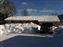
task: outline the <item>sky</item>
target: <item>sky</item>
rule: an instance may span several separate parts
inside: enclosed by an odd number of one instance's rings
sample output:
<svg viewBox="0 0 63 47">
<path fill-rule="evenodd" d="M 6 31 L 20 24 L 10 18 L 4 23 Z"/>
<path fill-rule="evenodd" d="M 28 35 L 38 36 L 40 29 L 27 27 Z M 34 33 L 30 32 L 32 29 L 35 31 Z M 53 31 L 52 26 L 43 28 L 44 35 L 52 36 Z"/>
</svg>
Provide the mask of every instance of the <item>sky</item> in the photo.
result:
<svg viewBox="0 0 63 47">
<path fill-rule="evenodd" d="M 17 10 L 16 15 L 18 16 L 22 15 L 22 10 L 25 5 L 28 9 L 27 10 L 29 11 L 30 15 L 49 15 L 53 13 L 62 14 L 63 12 L 63 0 L 11 0 L 16 6 L 16 12 Z"/>
</svg>

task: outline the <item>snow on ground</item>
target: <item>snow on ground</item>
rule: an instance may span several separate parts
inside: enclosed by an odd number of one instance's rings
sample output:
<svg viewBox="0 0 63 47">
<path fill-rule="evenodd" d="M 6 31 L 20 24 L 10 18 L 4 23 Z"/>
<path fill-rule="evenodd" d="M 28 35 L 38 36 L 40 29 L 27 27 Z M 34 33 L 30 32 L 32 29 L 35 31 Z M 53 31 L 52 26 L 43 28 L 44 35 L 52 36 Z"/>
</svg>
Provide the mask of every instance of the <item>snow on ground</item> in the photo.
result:
<svg viewBox="0 0 63 47">
<path fill-rule="evenodd" d="M 60 25 L 59 28 L 63 28 L 63 25 Z"/>
<path fill-rule="evenodd" d="M 23 23 L 25 24 L 17 23 L 15 24 L 13 23 L 10 24 L 0 25 L 0 34 L 4 34 L 17 33 L 24 33 L 22 32 L 28 33 L 32 33 L 36 31 L 37 29 L 40 30 L 40 26 L 33 23 Z"/>
<path fill-rule="evenodd" d="M 32 34 L 35 33 L 39 30 L 40 30 L 40 26 L 36 24 L 32 23 L 23 23 L 25 24 L 19 23 L 14 23 L 16 24 L 12 23 L 10 24 L 0 25 L 0 41 L 2 41 L 10 38 L 18 35 L 25 36 L 30 36 L 43 37 L 53 37 L 55 33 L 58 31 L 59 32 L 60 28 L 62 28 L 63 26 L 56 27 L 54 26 L 50 27 L 53 29 L 51 30 L 55 32 L 53 35 L 45 34 Z M 25 34 L 24 35 L 24 33 L 25 33 Z M 59 30 L 58 30 L 58 29 L 59 29 Z"/>
<path fill-rule="evenodd" d="M 14 23 L 2 25 L 0 25 L 0 35 L 5 34 L 18 33 L 36 33 L 36 31 L 40 30 L 40 26 L 31 22 L 32 23 L 22 23 L 24 24 L 20 23 L 15 23 L 14 25 Z M 52 26 L 52 30 L 55 31 L 53 30 L 58 29 L 58 27 Z M 59 28 L 63 28 L 63 26 L 59 26 Z"/>
</svg>

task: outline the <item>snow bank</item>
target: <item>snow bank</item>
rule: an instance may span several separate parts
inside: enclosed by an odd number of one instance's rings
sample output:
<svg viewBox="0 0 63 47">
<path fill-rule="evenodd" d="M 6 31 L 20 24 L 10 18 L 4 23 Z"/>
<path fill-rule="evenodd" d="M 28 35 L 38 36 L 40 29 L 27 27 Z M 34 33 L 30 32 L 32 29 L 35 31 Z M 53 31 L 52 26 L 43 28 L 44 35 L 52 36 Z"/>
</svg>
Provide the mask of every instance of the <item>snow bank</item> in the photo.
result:
<svg viewBox="0 0 63 47">
<path fill-rule="evenodd" d="M 60 25 L 59 28 L 63 28 L 63 25 Z"/>
<path fill-rule="evenodd" d="M 1 36 L 3 33 L 4 35 L 5 29 L 4 25 L 0 25 L 0 32 Z"/>
<path fill-rule="evenodd" d="M 20 23 L 15 23 L 14 25 L 14 23 L 2 25 L 0 25 L 0 34 L 5 34 L 18 33 L 35 33 L 39 30 L 40 30 L 41 27 L 38 25 L 31 22 L 32 23 L 22 23 L 24 24 Z M 53 32 L 54 31 L 56 30 L 54 29 L 58 29 L 58 27 L 53 26 L 51 27 Z M 59 28 L 62 28 L 63 28 L 63 26 L 59 26 Z"/>
<path fill-rule="evenodd" d="M 4 34 L 17 33 L 33 33 L 37 31 L 35 30 L 40 30 L 40 26 L 33 23 L 28 23 L 20 24 L 22 23 L 17 23 L 15 24 L 14 23 L 10 24 L 0 25 L 0 34 Z"/>
</svg>

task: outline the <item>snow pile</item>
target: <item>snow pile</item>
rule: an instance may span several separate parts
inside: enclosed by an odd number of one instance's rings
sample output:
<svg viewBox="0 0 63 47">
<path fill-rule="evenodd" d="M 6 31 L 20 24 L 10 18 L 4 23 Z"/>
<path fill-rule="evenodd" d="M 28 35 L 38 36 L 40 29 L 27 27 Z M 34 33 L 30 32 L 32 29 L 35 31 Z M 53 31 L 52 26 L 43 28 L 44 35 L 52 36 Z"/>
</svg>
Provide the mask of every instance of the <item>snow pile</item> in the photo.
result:
<svg viewBox="0 0 63 47">
<path fill-rule="evenodd" d="M 4 25 L 0 25 L 0 34 L 2 35 L 4 33 L 5 29 Z"/>
<path fill-rule="evenodd" d="M 12 23 L 10 24 L 0 25 L 0 34 L 5 34 L 18 33 L 35 33 L 39 30 L 40 30 L 41 27 L 39 25 L 32 23 L 22 23 L 24 24 L 20 23 L 14 23 L 16 24 Z M 59 28 L 63 28 L 63 26 L 60 26 L 58 27 L 53 26 L 51 27 L 53 32 L 54 31 L 57 29 L 58 31 Z"/>
<path fill-rule="evenodd" d="M 63 25 L 60 25 L 59 28 L 63 28 Z"/>
<path fill-rule="evenodd" d="M 0 34 L 4 34 L 17 33 L 33 33 L 37 31 L 38 30 L 40 30 L 40 26 L 33 23 L 28 23 L 20 24 L 22 23 L 17 23 L 15 24 L 14 23 L 10 24 L 0 25 Z"/>
<path fill-rule="evenodd" d="M 53 27 L 51 27 L 53 31 L 59 27 L 51 26 Z"/>
</svg>

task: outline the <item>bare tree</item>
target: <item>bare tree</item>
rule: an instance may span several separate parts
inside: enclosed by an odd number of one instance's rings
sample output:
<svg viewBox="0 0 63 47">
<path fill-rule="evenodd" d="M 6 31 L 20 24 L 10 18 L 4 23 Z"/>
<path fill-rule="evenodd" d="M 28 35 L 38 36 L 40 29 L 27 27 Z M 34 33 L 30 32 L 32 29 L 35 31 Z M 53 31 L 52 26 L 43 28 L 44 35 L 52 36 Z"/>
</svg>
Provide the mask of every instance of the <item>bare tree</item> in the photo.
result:
<svg viewBox="0 0 63 47">
<path fill-rule="evenodd" d="M 22 11 L 22 15 L 25 16 L 30 16 L 29 11 L 26 10 L 28 9 L 25 9 Z"/>
<path fill-rule="evenodd" d="M 4 19 L 8 17 L 9 16 L 13 16 L 15 14 L 16 10 L 15 5 L 11 2 L 9 1 L 11 0 L 0 0 L 0 19 Z"/>
<path fill-rule="evenodd" d="M 21 12 L 22 16 L 30 16 L 30 14 L 28 10 L 30 6 L 29 6 L 27 2 L 23 2 L 21 5 Z"/>
</svg>

